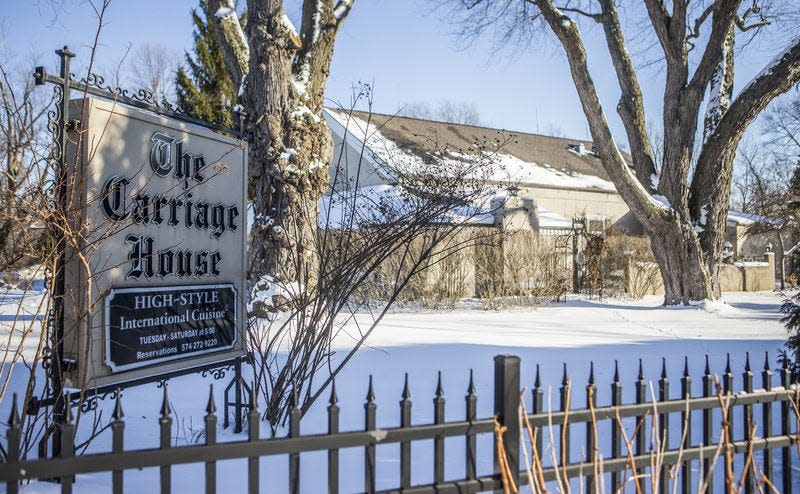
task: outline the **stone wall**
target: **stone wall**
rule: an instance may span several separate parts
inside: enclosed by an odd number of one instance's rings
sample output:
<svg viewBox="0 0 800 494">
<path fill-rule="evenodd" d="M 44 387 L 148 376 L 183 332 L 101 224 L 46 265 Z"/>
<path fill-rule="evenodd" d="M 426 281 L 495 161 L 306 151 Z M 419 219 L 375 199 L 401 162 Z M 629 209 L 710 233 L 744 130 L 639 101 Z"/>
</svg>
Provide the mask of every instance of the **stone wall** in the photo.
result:
<svg viewBox="0 0 800 494">
<path fill-rule="evenodd" d="M 745 291 L 772 291 L 775 287 L 775 255 L 772 251 L 764 254 L 764 261 L 742 262 L 722 265 L 720 269 L 720 284 L 722 292 Z M 630 263 L 626 270 L 626 290 L 629 294 L 642 295 L 662 295 L 664 291 L 663 283 L 658 270 L 658 266 L 654 263 L 643 263 Z"/>
</svg>

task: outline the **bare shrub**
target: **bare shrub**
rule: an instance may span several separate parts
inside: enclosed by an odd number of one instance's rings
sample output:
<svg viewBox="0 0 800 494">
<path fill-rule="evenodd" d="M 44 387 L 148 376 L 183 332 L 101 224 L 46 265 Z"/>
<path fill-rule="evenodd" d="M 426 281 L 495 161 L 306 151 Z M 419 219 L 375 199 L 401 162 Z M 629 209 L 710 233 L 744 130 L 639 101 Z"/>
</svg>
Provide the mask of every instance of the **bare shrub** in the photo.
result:
<svg viewBox="0 0 800 494">
<path fill-rule="evenodd" d="M 655 292 L 661 285 L 661 277 L 650 246 L 649 240 L 645 237 L 632 235 L 612 230 L 605 235 L 588 235 L 585 252 L 585 270 L 581 287 L 591 295 L 620 297 L 625 296 L 638 299 Z"/>
<path fill-rule="evenodd" d="M 391 156 L 385 164 L 397 181 L 391 185 L 357 188 L 358 181 L 340 175 L 337 168 L 327 196 L 321 201 L 317 234 L 312 245 L 303 245 L 303 249 L 312 250 L 319 261 L 318 275 L 310 273 L 301 262 L 284 268 L 299 273 L 290 284 L 266 275 L 255 282 L 251 295 L 249 336 L 257 388 L 266 401 L 265 417 L 274 432 L 285 423 L 291 405 L 295 403 L 303 414 L 317 400 L 372 333 L 393 304 L 405 297 L 424 298 L 436 284 L 443 287 L 453 296 L 458 290 L 460 275 L 428 270 L 442 263 L 456 263 L 455 258 L 471 248 L 482 236 L 458 234 L 487 213 L 476 205 L 485 204 L 492 193 L 487 185 L 494 156 L 503 145 L 494 141 L 465 150 L 438 148 L 432 139 L 433 149 L 422 164 L 407 161 L 407 156 Z M 358 158 L 358 171 L 362 166 L 367 141 L 374 133 L 369 122 L 356 121 L 351 109 L 346 112 L 345 129 L 367 125 L 357 130 L 364 144 Z M 340 334 L 349 346 L 334 360 L 333 343 Z M 368 88 L 358 92 L 352 106 L 361 98 L 372 98 Z M 486 230 L 483 235 L 492 235 L 494 231 Z M 334 156 L 334 163 L 343 158 Z"/>
<path fill-rule="evenodd" d="M 566 283 L 570 275 L 569 257 L 560 251 L 553 237 L 542 236 L 532 231 L 518 231 L 509 233 L 504 240 L 504 273 L 505 295 L 527 297 L 532 299 L 536 303 L 548 302 L 563 295 L 566 290 Z"/>
</svg>

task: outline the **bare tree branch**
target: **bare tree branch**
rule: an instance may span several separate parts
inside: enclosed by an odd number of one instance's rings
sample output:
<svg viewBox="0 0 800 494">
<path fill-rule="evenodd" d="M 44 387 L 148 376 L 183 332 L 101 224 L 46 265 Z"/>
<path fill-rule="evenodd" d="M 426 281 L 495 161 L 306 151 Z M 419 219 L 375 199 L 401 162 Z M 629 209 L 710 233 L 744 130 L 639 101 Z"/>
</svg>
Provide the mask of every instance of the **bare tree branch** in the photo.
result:
<svg viewBox="0 0 800 494">
<path fill-rule="evenodd" d="M 249 72 L 250 47 L 236 12 L 234 0 L 208 0 L 207 6 L 206 17 L 209 23 L 216 30 L 218 43 L 222 51 L 225 62 L 235 87 L 241 87 L 243 77 Z"/>
<path fill-rule="evenodd" d="M 706 48 L 700 61 L 689 84 L 694 91 L 703 91 L 708 84 L 715 70 L 719 65 L 724 55 L 723 50 L 725 40 L 729 33 L 734 22 L 737 10 L 742 0 L 717 0 L 714 5 L 716 6 L 713 16 L 712 23 L 712 28 Z"/>
<path fill-rule="evenodd" d="M 646 217 L 656 220 L 666 212 L 657 206 L 647 191 L 631 171 L 619 150 L 612 135 L 594 84 L 588 69 L 585 49 L 577 25 L 554 6 L 551 0 L 535 0 L 543 17 L 561 42 L 568 59 L 573 79 L 581 101 L 599 155 L 606 171 L 625 201 L 641 220 Z"/>
<path fill-rule="evenodd" d="M 708 5 L 698 18 L 694 21 L 692 30 L 686 37 L 687 41 L 691 39 L 699 38 L 700 34 L 700 29 L 714 10 L 715 4 L 713 3 Z"/>
<path fill-rule="evenodd" d="M 670 38 L 669 26 L 671 19 L 662 0 L 644 0 L 645 5 L 653 27 L 659 41 L 666 56 L 670 58 L 672 51 L 672 42 Z"/>
<path fill-rule="evenodd" d="M 800 81 L 800 38 L 797 38 L 778 58 L 766 66 L 760 75 L 755 78 L 735 99 L 705 143 L 698 158 L 695 172 L 690 189 L 690 200 L 695 216 L 699 217 L 704 213 L 707 218 L 706 225 L 699 238 L 706 248 L 712 248 L 714 242 L 720 242 L 721 229 L 725 228 L 724 218 L 728 210 L 727 201 L 708 201 L 707 197 L 729 197 L 733 168 L 733 155 L 744 132 L 757 115 L 777 96 L 787 91 Z"/>
<path fill-rule="evenodd" d="M 352 9 L 355 0 L 339 0 L 334 8 L 333 13 L 339 25 L 344 21 Z"/>
<path fill-rule="evenodd" d="M 562 6 L 557 8 L 563 12 L 575 13 L 588 18 L 598 23 L 601 23 L 603 19 L 603 13 L 591 13 L 582 9 L 578 8 Z"/>
<path fill-rule="evenodd" d="M 617 109 L 625 127 L 631 149 L 635 170 L 640 183 L 650 191 L 653 187 L 651 177 L 656 172 L 651 148 L 647 135 L 646 120 L 644 112 L 644 101 L 634 66 L 624 41 L 617 11 L 613 0 L 599 0 L 603 13 L 601 19 L 609 52 L 616 71 L 618 81 L 622 92 Z"/>
</svg>

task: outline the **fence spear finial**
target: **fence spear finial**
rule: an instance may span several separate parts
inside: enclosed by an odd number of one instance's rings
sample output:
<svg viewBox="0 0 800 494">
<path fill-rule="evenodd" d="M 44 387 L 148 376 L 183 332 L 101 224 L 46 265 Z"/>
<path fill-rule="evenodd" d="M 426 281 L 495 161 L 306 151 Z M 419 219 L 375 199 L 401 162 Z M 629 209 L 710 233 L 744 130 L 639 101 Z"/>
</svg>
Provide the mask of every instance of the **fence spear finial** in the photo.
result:
<svg viewBox="0 0 800 494">
<path fill-rule="evenodd" d="M 667 377 L 666 365 L 666 361 L 665 357 L 662 357 L 662 366 L 661 379 L 666 379 Z"/>
<path fill-rule="evenodd" d="M 593 361 L 590 361 L 590 373 L 588 382 L 590 386 L 595 385 L 594 368 Z"/>
<path fill-rule="evenodd" d="M 683 377 L 689 377 L 688 358 L 688 356 L 684 356 L 684 366 Z"/>
<path fill-rule="evenodd" d="M 710 373 L 709 357 L 707 353 L 705 356 L 705 365 L 704 374 L 709 377 Z"/>
<path fill-rule="evenodd" d="M 726 365 L 725 372 L 726 374 L 730 374 L 731 373 L 730 362 L 730 353 L 726 353 Z"/>
<path fill-rule="evenodd" d="M 535 380 L 534 384 L 535 388 L 541 388 L 540 369 L 540 368 L 539 364 L 536 364 L 536 373 Z"/>
<path fill-rule="evenodd" d="M 619 369 L 618 364 L 618 360 L 615 359 L 615 370 L 613 380 L 614 383 L 619 383 L 620 381 Z"/>
<path fill-rule="evenodd" d="M 562 385 L 563 386 L 565 387 L 568 383 L 567 365 L 565 361 L 563 364 L 563 368 Z"/>
<path fill-rule="evenodd" d="M 770 370 L 769 359 L 769 351 L 765 351 L 765 358 L 764 369 L 765 371 L 769 371 Z"/>
<path fill-rule="evenodd" d="M 18 403 L 17 402 L 17 393 L 13 393 L 12 398 L 12 404 L 10 416 L 8 422 L 9 427 L 17 427 L 21 424 L 21 419 L 17 407 Z"/>
<path fill-rule="evenodd" d="M 373 386 L 373 377 L 370 373 L 369 378 L 369 383 L 368 390 L 366 398 L 367 402 L 370 403 L 374 402 L 375 398 L 375 396 Z"/>
<path fill-rule="evenodd" d="M 213 382 L 210 386 L 209 397 L 206 409 L 207 415 L 211 415 L 215 413 L 216 410 L 216 406 L 214 401 L 213 384 Z"/>
<path fill-rule="evenodd" d="M 470 369 L 470 378 L 468 388 L 468 394 L 470 395 L 474 395 L 476 391 L 476 388 L 474 384 L 473 371 L 473 369 Z"/>
<path fill-rule="evenodd" d="M 335 405 L 339 402 L 338 397 L 336 390 L 336 387 L 335 378 L 331 383 L 331 391 L 329 399 L 329 404 L 331 405 Z"/>
<path fill-rule="evenodd" d="M 123 419 L 124 414 L 121 403 L 121 394 L 122 390 L 118 387 L 116 390 L 115 405 L 113 416 L 114 419 L 118 421 Z"/>
<path fill-rule="evenodd" d="M 167 389 L 168 387 L 167 383 L 164 383 L 163 388 L 163 396 L 161 410 L 161 417 L 168 417 L 170 414 L 170 406 L 168 397 L 168 393 Z"/>
<path fill-rule="evenodd" d="M 438 371 L 438 375 L 436 392 L 436 396 L 437 398 L 441 398 L 444 394 L 442 384 L 441 375 L 441 371 Z"/>
<path fill-rule="evenodd" d="M 637 380 L 639 381 L 643 381 L 644 380 L 643 367 L 642 359 L 640 357 L 638 363 L 639 363 Z"/>
<path fill-rule="evenodd" d="M 746 373 L 751 372 L 751 370 L 749 352 L 746 352 L 746 356 L 745 371 Z"/>
</svg>

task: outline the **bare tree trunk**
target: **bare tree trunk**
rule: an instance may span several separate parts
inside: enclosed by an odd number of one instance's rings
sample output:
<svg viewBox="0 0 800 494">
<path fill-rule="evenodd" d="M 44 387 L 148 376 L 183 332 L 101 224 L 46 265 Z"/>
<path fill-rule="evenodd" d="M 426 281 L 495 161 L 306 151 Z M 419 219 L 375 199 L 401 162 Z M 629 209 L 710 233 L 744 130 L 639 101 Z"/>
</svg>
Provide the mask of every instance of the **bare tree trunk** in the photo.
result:
<svg viewBox="0 0 800 494">
<path fill-rule="evenodd" d="M 323 116 L 323 96 L 332 58 L 335 38 L 340 26 L 352 7 L 353 0 L 341 0 L 334 6 L 332 0 L 304 0 L 301 33 L 297 32 L 284 13 L 283 0 L 249 0 L 247 32 L 243 33 L 230 0 L 211 0 L 206 14 L 218 31 L 227 65 L 237 83 L 243 88 L 242 102 L 248 118 L 248 129 L 252 134 L 249 151 L 249 189 L 254 215 L 248 254 L 248 278 L 252 283 L 268 285 L 276 284 L 284 288 L 300 283 L 304 287 L 314 287 L 318 269 L 316 244 L 318 202 L 328 186 L 328 167 L 332 160 L 333 146 L 329 130 Z M 301 297 L 308 289 L 298 289 L 291 296 Z"/>
<path fill-rule="evenodd" d="M 699 17 L 690 33 L 688 2 L 674 2 L 671 11 L 659 0 L 644 1 L 656 37 L 664 53 L 666 72 L 664 94 L 664 143 L 661 173 L 657 191 L 661 197 L 652 195 L 652 184 L 642 176 L 653 166 L 652 149 L 645 134 L 643 106 L 634 68 L 624 44 L 615 3 L 610 0 L 598 0 L 600 13 L 589 13 L 577 8 L 555 6 L 552 0 L 533 0 L 542 16 L 564 48 L 578 94 L 603 166 L 625 202 L 649 235 L 665 286 L 664 303 L 668 305 L 720 297 L 719 269 L 726 228 L 734 155 L 744 130 L 772 99 L 791 88 L 800 78 L 800 38 L 795 40 L 731 102 L 733 59 L 733 26 L 744 22 L 736 14 L 742 1 L 721 1 L 713 3 Z M 611 133 L 588 67 L 586 53 L 578 26 L 566 13 L 586 16 L 603 25 L 608 48 L 622 93 L 618 110 L 625 126 L 634 161 L 631 165 L 623 158 Z M 695 173 L 689 181 L 700 108 L 706 89 L 711 84 L 713 93 L 705 124 L 705 138 L 696 162 Z M 689 65 L 688 47 L 708 18 L 711 27 L 703 53 L 692 73 Z"/>
<path fill-rule="evenodd" d="M 660 269 L 665 290 L 664 305 L 687 304 L 691 301 L 720 298 L 719 287 L 712 283 L 713 277 L 709 270 L 696 235 L 691 225 L 681 222 L 676 217 L 670 226 L 663 225 L 649 232 L 653 252 Z"/>
</svg>

